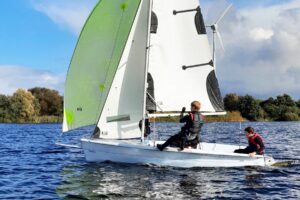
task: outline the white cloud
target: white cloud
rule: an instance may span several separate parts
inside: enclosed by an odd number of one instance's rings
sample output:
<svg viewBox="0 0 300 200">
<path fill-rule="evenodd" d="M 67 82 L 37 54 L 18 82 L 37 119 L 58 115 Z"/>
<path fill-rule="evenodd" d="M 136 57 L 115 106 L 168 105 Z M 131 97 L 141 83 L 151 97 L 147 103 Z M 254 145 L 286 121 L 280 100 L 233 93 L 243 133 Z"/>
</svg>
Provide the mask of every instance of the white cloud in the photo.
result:
<svg viewBox="0 0 300 200">
<path fill-rule="evenodd" d="M 63 28 L 66 28 L 76 34 L 79 34 L 82 27 L 89 14 L 94 6 L 96 4 L 97 0 L 45 0 L 32 0 L 33 7 L 38 11 L 48 16 L 53 22 L 57 24 Z"/>
<path fill-rule="evenodd" d="M 271 38 L 274 34 L 273 30 L 269 29 L 259 28 L 254 28 L 254 29 L 250 31 L 250 38 L 251 38 L 256 41 L 265 40 L 267 40 Z"/>
<path fill-rule="evenodd" d="M 221 88 L 224 94 L 231 92 L 235 92 L 243 95 L 247 93 L 251 95 L 263 98 L 280 95 L 284 93 L 290 94 L 296 99 L 300 99 L 300 36 L 299 32 L 300 22 L 300 5 L 298 0 L 293 0 L 282 4 L 247 8 L 234 13 L 229 17 L 225 18 L 222 25 L 227 27 L 220 27 L 226 49 L 225 53 L 218 52 L 218 70 L 217 70 Z"/>
<path fill-rule="evenodd" d="M 62 94 L 63 92 L 65 78 L 65 74 L 55 74 L 51 72 L 40 70 L 36 70 L 21 66 L 11 65 L 0 65 L 0 94 L 10 95 L 15 92 L 18 88 L 29 89 L 35 87 L 44 87 L 57 90 Z"/>
<path fill-rule="evenodd" d="M 217 71 L 223 93 L 234 92 L 241 94 L 249 94 L 263 98 L 271 96 L 275 96 L 286 92 L 296 98 L 300 98 L 300 36 L 299 32 L 300 22 L 300 7 L 299 0 L 292 0 L 277 4 L 259 4 L 255 7 L 253 3 L 251 7 L 244 7 L 236 12 L 230 11 L 229 15 L 220 23 L 220 29 L 226 49 L 225 53 L 218 52 Z M 78 35 L 85 20 L 95 4 L 98 0 L 32 0 L 35 9 L 45 14 L 55 23 L 70 30 Z M 214 20 L 219 16 L 217 14 L 211 18 Z"/>
</svg>

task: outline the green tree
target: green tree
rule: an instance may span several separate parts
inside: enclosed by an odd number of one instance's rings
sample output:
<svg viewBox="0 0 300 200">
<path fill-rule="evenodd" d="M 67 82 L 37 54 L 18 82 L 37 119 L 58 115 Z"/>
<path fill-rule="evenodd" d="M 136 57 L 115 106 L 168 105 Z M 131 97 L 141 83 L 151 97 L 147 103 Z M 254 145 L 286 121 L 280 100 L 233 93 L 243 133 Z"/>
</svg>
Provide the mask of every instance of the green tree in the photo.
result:
<svg viewBox="0 0 300 200">
<path fill-rule="evenodd" d="M 249 95 L 247 95 L 243 97 L 240 97 L 239 104 L 238 103 L 239 110 L 242 116 L 248 119 L 249 120 L 255 121 L 262 117 L 263 116 L 260 116 L 261 111 L 260 110 L 259 102 L 251 96 Z"/>
<path fill-rule="evenodd" d="M 300 108 L 300 101 L 299 99 L 296 103 L 297 107 Z"/>
<path fill-rule="evenodd" d="M 58 91 L 49 89 L 47 88 L 42 88 L 36 87 L 28 90 L 34 95 L 36 99 L 38 99 L 40 106 L 40 115 L 45 116 L 45 115 L 52 116 L 62 116 L 63 108 L 63 97 L 59 95 Z"/>
<path fill-rule="evenodd" d="M 273 102 L 278 106 L 282 106 L 291 107 L 296 106 L 296 103 L 294 101 L 289 95 L 285 94 L 281 96 L 277 96 L 276 100 Z"/>
<path fill-rule="evenodd" d="M 282 115 L 282 120 L 285 121 L 299 121 L 300 119 L 299 115 L 297 113 L 291 112 L 287 112 Z"/>
<path fill-rule="evenodd" d="M 22 89 L 18 89 L 13 95 L 11 98 L 10 110 L 12 117 L 13 121 L 21 123 L 31 122 L 35 122 L 39 113 L 39 108 L 38 103 L 35 99 L 35 98 L 31 93 L 27 91 Z"/>
<path fill-rule="evenodd" d="M 270 120 L 275 120 L 277 119 L 279 115 L 279 111 L 278 107 L 275 103 L 275 101 L 272 97 L 266 100 L 261 102 L 260 105 L 265 112 L 267 116 L 267 118 L 272 119 Z"/>
<path fill-rule="evenodd" d="M 277 96 L 276 99 L 270 98 L 268 100 L 261 102 L 261 106 L 267 114 L 270 119 L 277 121 L 292 121 L 299 120 L 300 109 L 297 106 L 297 104 L 289 95 L 285 94 L 281 96 Z"/>
<path fill-rule="evenodd" d="M 298 115 L 298 109 L 295 102 L 294 101 L 289 95 L 285 94 L 281 96 L 277 96 L 277 97 L 274 102 L 278 109 L 278 116 L 276 120 L 279 121 L 293 121 L 298 119 L 294 116 Z"/>
<path fill-rule="evenodd" d="M 234 93 L 230 93 L 225 96 L 223 102 L 224 100 L 224 104 L 225 110 L 232 112 L 233 111 L 238 111 L 239 109 L 238 105 L 239 103 L 239 97 L 238 95 Z"/>
<path fill-rule="evenodd" d="M 9 110 L 10 102 L 10 98 L 9 96 L 1 95 L 0 96 L 0 122 L 10 122 L 11 120 L 11 118 Z"/>
</svg>

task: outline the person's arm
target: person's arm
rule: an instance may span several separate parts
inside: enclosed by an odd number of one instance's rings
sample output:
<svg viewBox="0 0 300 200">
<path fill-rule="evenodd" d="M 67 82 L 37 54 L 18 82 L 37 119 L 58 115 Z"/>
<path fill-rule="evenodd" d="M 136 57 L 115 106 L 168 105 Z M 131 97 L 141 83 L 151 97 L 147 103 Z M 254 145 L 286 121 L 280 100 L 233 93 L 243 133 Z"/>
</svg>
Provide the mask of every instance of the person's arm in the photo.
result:
<svg viewBox="0 0 300 200">
<path fill-rule="evenodd" d="M 184 119 L 186 116 L 185 117 L 183 116 L 186 110 L 186 109 L 187 108 L 183 107 L 180 114 L 179 118 L 180 118 L 179 122 L 182 123 L 186 122 L 186 120 Z"/>
<path fill-rule="evenodd" d="M 190 116 L 188 115 L 185 116 L 181 118 L 180 118 L 179 122 L 181 123 L 185 123 L 189 121 Z"/>
<path fill-rule="evenodd" d="M 180 120 L 182 118 L 186 110 L 185 106 L 184 108 L 183 106 L 180 114 Z"/>
<path fill-rule="evenodd" d="M 247 154 L 251 157 L 255 157 L 256 153 L 257 152 L 254 152 Z"/>
<path fill-rule="evenodd" d="M 256 136 L 255 141 L 260 147 L 257 151 L 259 152 L 263 152 L 265 148 L 263 141 L 262 142 L 261 138 L 257 137 Z"/>
</svg>

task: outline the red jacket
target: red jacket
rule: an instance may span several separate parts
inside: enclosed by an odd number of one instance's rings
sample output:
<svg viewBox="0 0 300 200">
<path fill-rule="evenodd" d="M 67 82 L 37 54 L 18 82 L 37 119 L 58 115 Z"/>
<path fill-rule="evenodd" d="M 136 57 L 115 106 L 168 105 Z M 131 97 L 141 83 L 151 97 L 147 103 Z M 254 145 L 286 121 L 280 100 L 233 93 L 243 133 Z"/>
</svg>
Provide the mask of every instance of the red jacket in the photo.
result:
<svg viewBox="0 0 300 200">
<path fill-rule="evenodd" d="M 249 146 L 257 150 L 255 151 L 259 153 L 259 154 L 263 154 L 264 152 L 264 147 L 265 149 L 264 143 L 262 138 L 258 133 L 254 133 L 254 135 L 253 136 L 248 138 Z"/>
</svg>

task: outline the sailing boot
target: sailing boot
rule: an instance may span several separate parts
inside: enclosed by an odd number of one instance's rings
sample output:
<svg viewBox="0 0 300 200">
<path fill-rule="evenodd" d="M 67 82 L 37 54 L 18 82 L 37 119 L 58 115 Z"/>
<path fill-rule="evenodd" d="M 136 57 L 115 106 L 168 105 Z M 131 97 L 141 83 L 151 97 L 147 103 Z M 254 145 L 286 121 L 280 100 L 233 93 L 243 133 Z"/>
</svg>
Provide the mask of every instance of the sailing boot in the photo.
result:
<svg viewBox="0 0 300 200">
<path fill-rule="evenodd" d="M 185 137 L 183 137 L 180 144 L 180 150 L 182 151 L 185 147 L 187 140 Z"/>
<path fill-rule="evenodd" d="M 162 144 L 157 144 L 157 148 L 161 151 L 163 151 L 164 147 Z"/>
</svg>

